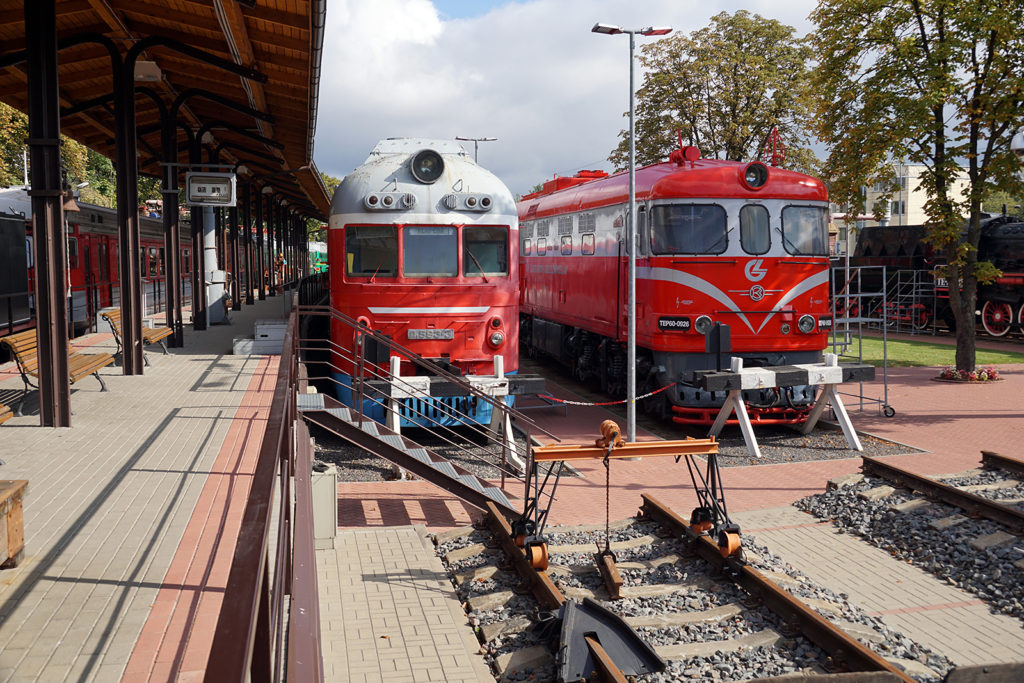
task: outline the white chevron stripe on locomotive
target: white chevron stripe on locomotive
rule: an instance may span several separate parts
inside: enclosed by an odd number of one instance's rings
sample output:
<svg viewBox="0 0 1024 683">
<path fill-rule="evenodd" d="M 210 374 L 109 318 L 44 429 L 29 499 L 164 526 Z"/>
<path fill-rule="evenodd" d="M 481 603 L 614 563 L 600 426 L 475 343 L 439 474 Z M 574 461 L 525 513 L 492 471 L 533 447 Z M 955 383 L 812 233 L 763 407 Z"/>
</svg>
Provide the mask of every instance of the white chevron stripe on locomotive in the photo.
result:
<svg viewBox="0 0 1024 683">
<path fill-rule="evenodd" d="M 806 278 L 782 295 L 756 330 L 732 298 L 713 284 L 692 274 L 669 268 L 651 267 L 638 267 L 637 278 L 675 283 L 698 291 L 716 300 L 738 316 L 753 334 L 758 334 L 775 314 L 781 311 L 783 307 L 798 296 L 828 282 L 828 271 L 823 270 Z"/>
</svg>

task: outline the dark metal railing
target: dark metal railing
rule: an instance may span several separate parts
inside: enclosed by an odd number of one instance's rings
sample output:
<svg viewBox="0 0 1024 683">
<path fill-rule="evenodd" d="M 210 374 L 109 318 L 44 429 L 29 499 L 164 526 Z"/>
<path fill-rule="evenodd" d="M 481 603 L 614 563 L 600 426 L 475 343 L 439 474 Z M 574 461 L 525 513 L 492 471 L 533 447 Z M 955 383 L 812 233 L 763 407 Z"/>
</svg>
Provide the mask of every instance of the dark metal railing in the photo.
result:
<svg viewBox="0 0 1024 683">
<path fill-rule="evenodd" d="M 298 313 L 291 310 L 272 403 L 238 538 L 204 680 L 210 683 L 229 681 L 323 681 L 318 592 L 313 532 L 311 471 L 313 450 L 308 428 L 297 416 L 296 393 L 305 390 L 306 378 L 298 356 Z M 270 529 L 277 523 L 276 552 L 272 566 L 270 556 Z"/>
</svg>

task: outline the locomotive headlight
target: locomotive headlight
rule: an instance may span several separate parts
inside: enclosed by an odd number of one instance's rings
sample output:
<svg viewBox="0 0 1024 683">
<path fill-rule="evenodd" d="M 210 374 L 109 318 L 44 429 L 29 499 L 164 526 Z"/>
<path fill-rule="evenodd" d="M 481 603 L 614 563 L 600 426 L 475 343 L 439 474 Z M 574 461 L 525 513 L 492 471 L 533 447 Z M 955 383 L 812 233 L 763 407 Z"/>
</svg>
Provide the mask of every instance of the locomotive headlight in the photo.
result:
<svg viewBox="0 0 1024 683">
<path fill-rule="evenodd" d="M 410 164 L 410 169 L 415 179 L 424 184 L 432 184 L 440 177 L 444 170 L 444 162 L 440 154 L 433 150 L 429 149 L 418 151 L 413 157 Z"/>
<path fill-rule="evenodd" d="M 505 340 L 503 333 L 499 331 L 491 332 L 489 339 L 490 344 L 496 348 L 501 346 Z"/>
<path fill-rule="evenodd" d="M 780 325 L 780 330 L 782 334 L 786 335 L 790 333 L 791 331 L 791 325 L 788 323 L 782 323 L 781 327 Z"/>
<path fill-rule="evenodd" d="M 757 190 L 764 186 L 768 180 L 769 172 L 767 166 L 761 162 L 755 161 L 748 164 L 743 171 L 743 183 L 750 189 Z"/>
<path fill-rule="evenodd" d="M 713 323 L 710 317 L 706 315 L 701 315 L 695 320 L 694 327 L 698 333 L 704 335 L 711 329 Z"/>
<path fill-rule="evenodd" d="M 809 334 L 815 329 L 815 321 L 812 315 L 805 314 L 800 317 L 798 321 L 798 328 L 802 333 Z"/>
</svg>

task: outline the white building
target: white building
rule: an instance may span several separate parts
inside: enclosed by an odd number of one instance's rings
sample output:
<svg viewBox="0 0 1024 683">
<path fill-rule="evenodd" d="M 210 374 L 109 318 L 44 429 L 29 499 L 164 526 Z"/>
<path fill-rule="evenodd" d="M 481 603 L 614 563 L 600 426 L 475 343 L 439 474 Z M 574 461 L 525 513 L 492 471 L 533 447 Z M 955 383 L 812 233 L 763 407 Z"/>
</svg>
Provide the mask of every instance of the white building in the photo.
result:
<svg viewBox="0 0 1024 683">
<path fill-rule="evenodd" d="M 896 165 L 894 169 L 899 189 L 891 194 L 888 204 L 888 210 L 883 221 L 870 220 L 858 221 L 857 228 L 881 225 L 920 225 L 925 223 L 927 218 L 924 208 L 928 196 L 922 186 L 922 177 L 925 171 L 925 165 Z M 889 183 L 876 183 L 872 186 L 863 188 L 865 196 L 865 213 L 872 214 L 875 204 L 891 191 Z M 957 178 L 953 181 L 950 190 L 951 196 L 955 202 L 966 201 L 969 185 L 966 169 L 961 168 Z"/>
</svg>

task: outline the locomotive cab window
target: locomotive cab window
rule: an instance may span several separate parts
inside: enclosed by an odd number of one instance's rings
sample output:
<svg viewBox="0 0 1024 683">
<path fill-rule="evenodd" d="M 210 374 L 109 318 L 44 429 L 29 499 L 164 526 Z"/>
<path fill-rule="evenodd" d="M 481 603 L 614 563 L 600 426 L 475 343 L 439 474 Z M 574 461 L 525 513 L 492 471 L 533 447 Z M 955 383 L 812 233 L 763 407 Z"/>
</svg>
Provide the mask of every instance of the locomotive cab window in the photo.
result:
<svg viewBox="0 0 1024 683">
<path fill-rule="evenodd" d="M 651 236 L 650 241 L 652 252 L 656 255 L 689 254 L 719 254 L 725 251 L 728 244 L 727 236 L 726 213 L 722 206 L 712 205 L 685 204 L 687 205 L 658 205 L 651 208 L 649 223 Z"/>
<path fill-rule="evenodd" d="M 805 206 L 790 206 L 783 209 L 782 216 L 782 227 L 781 231 L 784 245 L 787 252 L 794 255 L 828 256 L 828 233 L 826 212 L 824 208 Z"/>
<path fill-rule="evenodd" d="M 507 275 L 509 271 L 508 263 L 509 247 L 509 233 L 508 228 L 501 226 L 465 226 L 463 230 L 463 271 L 465 276 L 470 277 L 485 275 Z"/>
<path fill-rule="evenodd" d="M 397 273 L 398 250 L 397 237 L 397 230 L 395 226 L 347 226 L 345 231 L 346 271 L 348 275 L 363 277 L 395 277 Z"/>
<path fill-rule="evenodd" d="M 455 277 L 458 273 L 458 241 L 456 228 L 449 226 L 407 226 L 403 229 L 402 266 L 402 274 L 407 277 Z"/>
<path fill-rule="evenodd" d="M 764 254 L 769 250 L 771 241 L 770 234 L 769 215 L 768 211 L 763 205 L 749 204 L 742 207 L 739 214 L 740 224 L 740 234 L 741 246 L 746 253 L 753 254 Z"/>
</svg>

